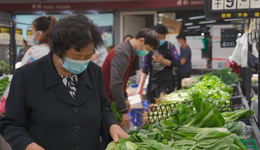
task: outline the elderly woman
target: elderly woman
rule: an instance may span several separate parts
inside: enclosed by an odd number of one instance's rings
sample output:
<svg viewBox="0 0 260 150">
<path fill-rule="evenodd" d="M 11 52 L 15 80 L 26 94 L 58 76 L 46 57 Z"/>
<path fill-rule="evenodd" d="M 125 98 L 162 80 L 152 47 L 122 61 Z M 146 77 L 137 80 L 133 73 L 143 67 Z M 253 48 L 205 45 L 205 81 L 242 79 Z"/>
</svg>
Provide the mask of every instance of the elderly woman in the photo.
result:
<svg viewBox="0 0 260 150">
<path fill-rule="evenodd" d="M 1 119 L 0 130 L 1 134 L 14 150 L 83 150 L 97 150 L 101 149 L 100 134 L 103 140 L 108 141 L 110 135 L 116 143 L 119 138 L 128 138 L 128 134 L 123 131 L 117 123 L 110 106 L 110 100 L 106 97 L 101 68 L 90 61 L 96 47 L 103 44 L 99 28 L 83 14 L 79 14 L 74 16 L 69 16 L 60 20 L 51 30 L 50 41 L 50 47 L 52 51 L 46 56 L 34 62 L 20 68 L 15 71 L 11 85 L 8 99 L 6 105 L 6 115 Z"/>
</svg>

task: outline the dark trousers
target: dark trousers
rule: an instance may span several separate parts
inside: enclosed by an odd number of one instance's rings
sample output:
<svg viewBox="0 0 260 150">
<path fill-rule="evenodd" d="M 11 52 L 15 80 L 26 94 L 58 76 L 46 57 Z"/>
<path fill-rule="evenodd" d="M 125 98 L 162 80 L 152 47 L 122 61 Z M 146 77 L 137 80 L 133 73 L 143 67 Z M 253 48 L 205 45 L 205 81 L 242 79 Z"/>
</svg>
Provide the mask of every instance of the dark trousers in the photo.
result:
<svg viewBox="0 0 260 150">
<path fill-rule="evenodd" d="M 179 72 L 177 73 L 178 77 L 178 87 L 177 88 L 178 90 L 182 88 L 181 83 L 182 79 L 187 78 L 191 77 L 190 76 L 190 72 L 183 73 Z"/>
<path fill-rule="evenodd" d="M 155 84 L 150 82 L 148 85 L 147 94 L 147 99 L 149 103 L 155 103 L 155 98 L 159 98 L 161 94 L 161 93 L 170 94 L 172 91 L 173 93 L 173 87 L 171 81 L 170 83 L 160 84 Z"/>
</svg>

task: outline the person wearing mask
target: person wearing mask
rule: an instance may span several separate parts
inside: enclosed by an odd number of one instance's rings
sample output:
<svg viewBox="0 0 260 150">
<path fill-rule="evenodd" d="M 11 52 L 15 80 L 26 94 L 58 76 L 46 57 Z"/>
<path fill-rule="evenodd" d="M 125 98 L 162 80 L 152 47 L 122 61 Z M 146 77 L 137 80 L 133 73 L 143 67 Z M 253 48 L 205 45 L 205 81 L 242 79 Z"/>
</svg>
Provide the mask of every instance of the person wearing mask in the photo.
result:
<svg viewBox="0 0 260 150">
<path fill-rule="evenodd" d="M 91 58 L 94 53 L 94 48 L 103 44 L 101 34 L 101 30 L 83 14 L 77 15 L 71 15 L 63 18 L 52 28 L 50 36 L 50 42 L 51 52 L 47 55 L 31 64 L 28 64 L 16 70 L 14 74 L 7 103 L 5 116 L 1 119 L 0 130 L 1 134 L 4 138 L 11 146 L 13 150 L 65 150 L 69 149 L 78 150 L 98 150 L 102 149 L 100 142 L 100 134 L 102 139 L 109 139 L 110 134 L 115 143 L 120 138 L 128 138 L 129 136 L 117 123 L 116 119 L 111 109 L 109 100 L 106 96 L 101 68 L 92 62 Z"/>
<path fill-rule="evenodd" d="M 177 74 L 178 78 L 178 87 L 176 88 L 181 89 L 181 87 L 182 89 L 181 84 L 182 79 L 187 78 L 191 77 L 190 76 L 191 68 L 191 59 L 192 55 L 191 50 L 187 43 L 186 42 L 186 38 L 184 34 L 180 34 L 176 37 L 178 42 L 178 44 L 179 42 L 181 46 L 180 55 L 180 68 L 179 66 Z"/>
<path fill-rule="evenodd" d="M 20 51 L 17 57 L 17 62 L 20 62 L 29 48 L 27 44 L 27 42 L 24 38 L 23 40 L 23 47 Z"/>
<path fill-rule="evenodd" d="M 139 63 L 139 57 L 136 57 L 134 61 L 134 64 L 131 71 L 130 76 L 130 77 L 136 75 L 140 74 L 139 73 L 139 68 L 140 70 Z M 124 37 L 122 42 L 125 42 L 129 40 L 133 39 L 133 36 L 129 34 Z"/>
<path fill-rule="evenodd" d="M 33 21 L 33 22 L 31 26 L 32 30 L 33 38 L 33 43 L 36 45 L 27 50 L 26 52 L 20 63 L 19 67 L 24 66 L 22 65 L 28 64 L 48 54 L 50 51 L 49 44 L 48 46 L 49 40 L 49 33 L 51 29 L 57 22 L 56 18 L 52 16 L 46 17 L 48 16 L 42 16 L 37 18 Z M 1 115 L 3 115 L 5 112 L 5 104 L 8 97 L 9 92 L 10 84 L 9 85 L 5 91 L 1 99 L 0 108 Z"/>
<path fill-rule="evenodd" d="M 149 102 L 151 103 L 155 103 L 155 98 L 159 98 L 161 93 L 163 92 L 166 94 L 173 92 L 173 79 L 172 75 L 173 67 L 177 67 L 180 65 L 178 52 L 177 51 L 174 45 L 167 41 L 165 41 L 168 31 L 166 26 L 162 24 L 156 24 L 158 25 L 152 27 L 152 29 L 156 31 L 158 33 L 160 40 L 160 44 L 159 48 L 155 51 L 151 52 L 147 55 L 143 57 L 143 70 L 137 92 L 141 97 L 143 92 L 143 87 L 148 74 L 149 73 L 150 73 L 149 80 L 149 82 L 147 90 L 147 97 Z"/>
<path fill-rule="evenodd" d="M 107 56 L 105 61 L 102 66 L 102 71 L 103 71 L 106 93 L 108 97 L 109 97 L 111 101 L 115 101 L 117 108 L 121 111 L 123 120 L 120 124 L 121 127 L 126 127 L 129 129 L 131 124 L 129 118 L 128 113 L 131 109 L 130 105 L 125 95 L 127 82 L 129 78 L 132 66 L 133 66 L 135 57 L 138 56 L 144 56 L 154 49 L 157 49 L 159 45 L 159 38 L 157 33 L 153 29 L 145 28 L 140 30 L 134 38 L 125 42 L 121 43 L 114 48 Z"/>
</svg>

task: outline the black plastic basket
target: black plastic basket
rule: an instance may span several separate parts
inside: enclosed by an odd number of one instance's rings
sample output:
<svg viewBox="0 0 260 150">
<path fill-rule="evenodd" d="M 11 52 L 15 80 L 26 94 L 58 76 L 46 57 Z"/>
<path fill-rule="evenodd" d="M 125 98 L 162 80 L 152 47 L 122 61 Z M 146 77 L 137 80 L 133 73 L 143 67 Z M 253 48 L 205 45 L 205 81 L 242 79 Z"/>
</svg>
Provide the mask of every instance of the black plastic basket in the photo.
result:
<svg viewBox="0 0 260 150">
<path fill-rule="evenodd" d="M 233 89 L 232 97 L 233 96 L 239 96 L 240 94 L 239 95 L 239 90 L 238 85 L 232 85 Z"/>
<path fill-rule="evenodd" d="M 187 103 L 190 104 L 193 102 L 191 101 L 187 101 L 183 102 L 164 105 L 155 106 L 151 107 L 148 108 L 147 112 L 148 120 L 149 124 L 153 124 L 157 122 L 159 122 L 170 117 L 170 113 L 174 111 L 174 110 L 177 106 L 178 105 Z M 224 112 L 233 111 L 245 108 L 245 106 L 242 102 L 242 98 L 241 96 L 237 96 L 230 99 L 230 105 L 222 106 L 220 106 L 218 107 L 220 112 Z"/>
</svg>

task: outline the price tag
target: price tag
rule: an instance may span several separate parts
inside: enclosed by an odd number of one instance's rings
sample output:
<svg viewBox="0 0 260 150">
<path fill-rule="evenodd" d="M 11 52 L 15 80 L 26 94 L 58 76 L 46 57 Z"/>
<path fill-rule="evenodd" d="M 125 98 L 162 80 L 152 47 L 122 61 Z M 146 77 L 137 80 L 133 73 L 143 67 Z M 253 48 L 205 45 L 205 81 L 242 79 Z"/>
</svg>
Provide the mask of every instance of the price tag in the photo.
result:
<svg viewBox="0 0 260 150">
<path fill-rule="evenodd" d="M 212 0 L 212 10 L 223 10 L 224 8 L 224 0 Z"/>
<path fill-rule="evenodd" d="M 250 8 L 260 8 L 260 0 L 251 0 L 251 3 Z"/>
<path fill-rule="evenodd" d="M 236 9 L 237 3 L 236 4 L 237 0 L 225 0 L 224 3 L 225 1 L 224 5 L 224 9 Z"/>
<path fill-rule="evenodd" d="M 250 4 L 249 0 L 236 0 L 238 1 L 237 4 L 237 8 L 240 9 L 249 9 L 250 7 L 249 3 Z"/>
</svg>

